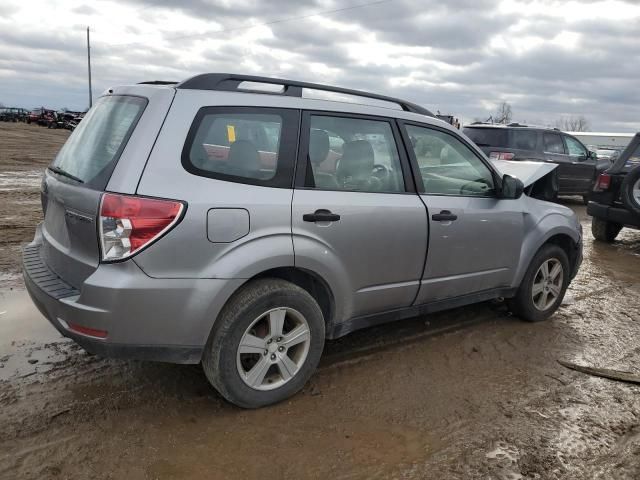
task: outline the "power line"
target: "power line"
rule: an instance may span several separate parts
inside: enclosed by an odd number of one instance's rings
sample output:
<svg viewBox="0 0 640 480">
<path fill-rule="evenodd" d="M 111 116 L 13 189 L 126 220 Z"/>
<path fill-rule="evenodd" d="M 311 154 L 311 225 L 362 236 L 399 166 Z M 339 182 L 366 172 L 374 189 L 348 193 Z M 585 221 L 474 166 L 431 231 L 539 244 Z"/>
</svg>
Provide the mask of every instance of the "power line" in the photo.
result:
<svg viewBox="0 0 640 480">
<path fill-rule="evenodd" d="M 258 27 L 279 24 L 316 17 L 327 15 L 374 6 L 395 1 L 393 0 L 377 0 L 377 1 L 365 3 L 329 10 L 291 17 L 255 24 L 238 27 L 225 28 L 193 34 L 179 36 L 167 39 L 170 42 L 191 38 L 195 38 L 210 35 L 251 29 Z M 148 45 L 138 42 L 133 43 L 111 44 L 103 44 L 111 47 L 120 47 L 138 45 Z"/>
</svg>

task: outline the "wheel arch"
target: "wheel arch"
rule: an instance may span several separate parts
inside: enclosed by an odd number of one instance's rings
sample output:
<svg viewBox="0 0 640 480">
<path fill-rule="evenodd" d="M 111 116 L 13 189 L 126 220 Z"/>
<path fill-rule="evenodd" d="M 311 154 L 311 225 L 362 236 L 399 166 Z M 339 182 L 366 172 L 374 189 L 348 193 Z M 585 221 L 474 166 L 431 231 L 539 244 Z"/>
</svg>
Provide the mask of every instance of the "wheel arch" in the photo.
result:
<svg viewBox="0 0 640 480">
<path fill-rule="evenodd" d="M 573 269 L 578 257 L 579 251 L 579 245 L 574 241 L 572 237 L 565 233 L 560 233 L 552 236 L 545 241 L 540 247 L 538 251 L 546 245 L 549 244 L 557 245 L 565 251 L 569 260 L 571 268 Z"/>
<path fill-rule="evenodd" d="M 567 225 L 557 225 L 549 230 L 545 230 L 541 222 L 536 230 L 542 233 L 538 236 L 530 236 L 528 240 L 523 244 L 520 263 L 517 270 L 512 287 L 518 288 L 531 262 L 540 249 L 549 244 L 557 245 L 567 253 L 572 271 L 571 272 L 571 278 L 573 278 L 577 272 L 577 268 L 581 259 L 581 237 L 578 230 Z"/>
<path fill-rule="evenodd" d="M 257 274 L 247 281 L 247 283 L 253 280 L 263 278 L 279 278 L 290 282 L 298 286 L 308 292 L 318 303 L 322 312 L 327 328 L 331 325 L 335 317 L 336 307 L 335 297 L 331 288 L 326 280 L 315 272 L 302 268 L 301 267 L 279 267 L 266 270 Z"/>
</svg>

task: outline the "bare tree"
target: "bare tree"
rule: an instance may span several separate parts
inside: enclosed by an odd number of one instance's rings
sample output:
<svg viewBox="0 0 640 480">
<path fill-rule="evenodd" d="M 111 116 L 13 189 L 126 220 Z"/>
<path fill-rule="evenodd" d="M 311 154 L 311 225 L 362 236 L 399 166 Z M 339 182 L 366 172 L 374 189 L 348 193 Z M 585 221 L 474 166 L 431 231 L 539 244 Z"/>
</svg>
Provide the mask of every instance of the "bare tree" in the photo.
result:
<svg viewBox="0 0 640 480">
<path fill-rule="evenodd" d="M 555 126 L 559 129 L 563 131 L 581 132 L 588 131 L 591 129 L 590 122 L 584 116 L 580 115 L 581 116 L 574 116 L 562 117 L 556 121 Z"/>
<path fill-rule="evenodd" d="M 502 124 L 506 124 L 511 123 L 512 117 L 512 110 L 511 105 L 507 102 L 502 101 L 499 106 L 495 115 L 494 119 L 496 123 Z"/>
<path fill-rule="evenodd" d="M 513 117 L 513 113 L 511 110 L 511 104 L 507 102 L 503 102 L 498 106 L 498 110 L 495 115 L 494 119 L 496 123 L 505 123 L 503 124 L 511 123 L 511 118 Z"/>
</svg>

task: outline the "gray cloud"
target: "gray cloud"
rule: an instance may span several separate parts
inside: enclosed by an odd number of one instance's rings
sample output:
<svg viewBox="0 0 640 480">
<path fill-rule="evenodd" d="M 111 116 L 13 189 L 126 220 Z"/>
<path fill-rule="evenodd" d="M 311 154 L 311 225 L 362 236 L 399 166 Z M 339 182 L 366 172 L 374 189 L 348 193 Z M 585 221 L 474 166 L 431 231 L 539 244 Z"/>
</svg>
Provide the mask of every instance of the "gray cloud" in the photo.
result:
<svg viewBox="0 0 640 480">
<path fill-rule="evenodd" d="M 99 14 L 98 10 L 97 10 L 89 5 L 81 5 L 72 9 L 72 12 L 83 15 L 94 15 Z"/>
<path fill-rule="evenodd" d="M 503 13 L 494 0 L 395 0 L 310 18 L 309 14 L 357 5 L 366 0 L 345 4 L 336 0 L 297 1 L 293 0 L 237 0 L 233 2 L 208 0 L 113 0 L 122 6 L 134 8 L 139 18 L 124 17 L 119 28 L 140 41 L 127 43 L 103 33 L 93 44 L 94 84 L 98 92 L 111 85 L 154 79 L 179 80 L 204 71 L 220 71 L 279 76 L 369 90 L 397 96 L 470 120 L 487 117 L 497 103 L 505 99 L 511 103 L 517 120 L 549 124 L 562 115 L 581 114 L 587 116 L 594 128 L 631 131 L 640 128 L 640 93 L 636 87 L 640 72 L 640 46 L 637 41 L 640 18 L 613 19 L 605 9 L 597 18 L 577 20 L 571 16 L 552 16 L 554 3 L 549 0 L 549 9 L 536 14 Z M 88 3 L 68 9 L 73 21 L 56 27 L 16 24 L 9 18 L 25 6 L 18 0 L 5 0 L 0 8 L 0 101 L 29 107 L 41 104 L 83 109 L 87 104 L 84 26 L 70 23 L 99 19 L 102 11 Z M 177 32 L 171 18 L 180 14 L 198 21 L 192 29 Z M 560 45 L 553 39 L 562 32 L 578 35 L 576 45 Z M 144 32 L 152 30 L 162 39 L 158 42 L 142 42 Z M 68 7 L 60 0 L 51 0 L 60 11 Z M 264 24 L 259 30 L 249 27 Z M 511 44 L 519 41 L 519 49 Z"/>
</svg>

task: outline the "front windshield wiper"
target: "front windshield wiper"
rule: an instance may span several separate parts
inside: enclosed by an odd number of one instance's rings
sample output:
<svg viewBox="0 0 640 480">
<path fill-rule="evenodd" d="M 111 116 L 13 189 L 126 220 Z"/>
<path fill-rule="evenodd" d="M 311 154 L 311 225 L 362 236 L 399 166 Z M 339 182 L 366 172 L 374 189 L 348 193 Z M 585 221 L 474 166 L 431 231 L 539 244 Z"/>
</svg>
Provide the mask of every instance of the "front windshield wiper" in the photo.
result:
<svg viewBox="0 0 640 480">
<path fill-rule="evenodd" d="M 49 166 L 48 169 L 53 172 L 57 174 L 61 175 L 76 181 L 80 183 L 84 183 L 85 182 L 81 179 L 73 175 L 58 167 L 53 166 Z"/>
</svg>

